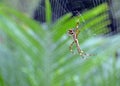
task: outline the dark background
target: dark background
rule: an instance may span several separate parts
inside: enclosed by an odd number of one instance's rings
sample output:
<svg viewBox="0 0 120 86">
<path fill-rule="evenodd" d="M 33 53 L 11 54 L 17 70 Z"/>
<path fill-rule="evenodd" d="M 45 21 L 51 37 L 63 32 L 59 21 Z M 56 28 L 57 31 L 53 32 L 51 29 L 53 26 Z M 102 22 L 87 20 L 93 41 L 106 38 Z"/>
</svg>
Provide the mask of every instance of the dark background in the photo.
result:
<svg viewBox="0 0 120 86">
<path fill-rule="evenodd" d="M 50 0 L 51 5 L 52 9 L 52 14 L 53 14 L 52 16 L 52 20 L 53 22 L 63 15 L 70 12 L 73 14 L 74 17 L 78 12 L 81 13 L 94 7 L 100 5 L 98 4 L 106 3 L 104 2 L 108 3 L 109 9 L 110 9 L 111 9 L 112 5 L 112 0 L 100 0 L 97 2 L 94 0 Z M 41 22 L 45 22 L 45 15 L 44 17 L 45 13 L 45 0 L 42 0 L 39 5 L 35 11 L 34 15 L 34 19 Z M 116 21 L 113 16 L 114 16 L 111 11 L 111 10 L 109 10 L 109 17 L 111 21 L 111 24 L 107 27 L 111 28 L 111 32 L 117 33 L 115 32 L 117 32 L 116 27 Z"/>
</svg>

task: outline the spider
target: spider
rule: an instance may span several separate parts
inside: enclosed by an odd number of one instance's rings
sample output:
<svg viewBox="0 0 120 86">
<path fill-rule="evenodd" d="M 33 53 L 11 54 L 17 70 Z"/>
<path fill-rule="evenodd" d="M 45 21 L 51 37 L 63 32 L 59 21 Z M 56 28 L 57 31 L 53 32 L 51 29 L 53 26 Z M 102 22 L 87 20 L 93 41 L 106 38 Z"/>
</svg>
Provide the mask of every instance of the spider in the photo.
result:
<svg viewBox="0 0 120 86">
<path fill-rule="evenodd" d="M 83 51 L 81 50 L 78 39 L 78 36 L 80 32 L 79 27 L 79 19 L 76 24 L 75 28 L 73 28 L 68 30 L 68 34 L 72 36 L 73 40 L 73 41 L 69 47 L 69 49 L 73 54 L 73 52 L 72 48 L 75 43 L 76 45 L 77 50 L 80 55 L 80 56 L 84 57 L 85 56 L 92 56 L 88 54 L 87 54 Z"/>
</svg>

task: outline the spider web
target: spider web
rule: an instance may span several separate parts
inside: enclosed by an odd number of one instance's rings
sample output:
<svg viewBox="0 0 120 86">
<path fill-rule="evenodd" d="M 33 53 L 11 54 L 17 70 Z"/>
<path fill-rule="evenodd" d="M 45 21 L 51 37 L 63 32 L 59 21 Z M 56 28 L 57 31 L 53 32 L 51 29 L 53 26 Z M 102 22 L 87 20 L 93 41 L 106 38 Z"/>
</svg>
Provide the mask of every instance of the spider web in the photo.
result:
<svg viewBox="0 0 120 86">
<path fill-rule="evenodd" d="M 72 12 L 74 16 L 78 12 L 83 13 L 83 12 L 99 5 L 104 2 L 107 2 L 109 5 L 110 11 L 109 15 L 110 13 L 110 18 L 112 22 L 113 23 L 109 26 L 111 27 L 113 32 L 115 31 L 116 32 L 120 32 L 120 18 L 119 13 L 120 15 L 120 8 L 119 10 L 120 6 L 119 5 L 120 1 L 118 0 L 50 0 L 50 2 L 52 6 L 52 20 L 55 21 L 62 16 L 67 13 Z M 39 21 L 41 22 L 45 22 L 45 0 L 1 0 L 7 3 L 10 3 L 11 5 L 12 6 L 18 10 L 24 12 L 29 15 L 33 17 L 34 19 Z"/>
<path fill-rule="evenodd" d="M 119 4 L 116 2 L 120 2 L 117 0 L 113 0 L 115 1 L 109 0 L 74 0 L 76 1 L 72 0 L 50 0 L 50 1 L 52 8 L 52 20 L 55 21 L 65 14 L 71 12 L 73 15 L 74 17 L 79 11 L 79 13 L 83 13 L 83 12 L 99 5 L 105 2 L 107 2 L 109 5 L 110 10 L 109 14 L 110 16 L 110 20 L 113 22 L 108 26 L 110 27 L 112 32 L 120 32 L 119 26 L 120 27 L 119 21 L 120 19 L 118 15 L 120 11 L 119 8 Z M 45 22 L 45 0 L 41 0 L 41 2 L 40 2 L 38 7 L 36 8 L 34 16 L 33 16 L 35 20 L 42 22 Z M 117 7 L 116 5 L 117 3 Z"/>
</svg>

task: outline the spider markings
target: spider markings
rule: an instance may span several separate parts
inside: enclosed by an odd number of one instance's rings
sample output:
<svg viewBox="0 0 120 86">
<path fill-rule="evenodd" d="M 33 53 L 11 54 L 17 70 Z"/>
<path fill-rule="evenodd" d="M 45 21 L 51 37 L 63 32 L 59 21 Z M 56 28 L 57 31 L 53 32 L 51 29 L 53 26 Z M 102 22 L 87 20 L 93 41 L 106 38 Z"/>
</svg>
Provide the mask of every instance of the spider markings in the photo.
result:
<svg viewBox="0 0 120 86">
<path fill-rule="evenodd" d="M 79 19 L 76 24 L 76 27 L 72 29 L 70 29 L 68 30 L 68 34 L 72 36 L 73 40 L 73 41 L 70 46 L 69 49 L 73 54 L 72 46 L 73 46 L 75 42 L 77 50 L 81 57 L 82 56 L 84 59 L 84 56 L 92 56 L 88 54 L 87 54 L 83 51 L 80 49 L 79 41 L 78 40 L 78 36 L 80 32 L 79 27 Z"/>
</svg>

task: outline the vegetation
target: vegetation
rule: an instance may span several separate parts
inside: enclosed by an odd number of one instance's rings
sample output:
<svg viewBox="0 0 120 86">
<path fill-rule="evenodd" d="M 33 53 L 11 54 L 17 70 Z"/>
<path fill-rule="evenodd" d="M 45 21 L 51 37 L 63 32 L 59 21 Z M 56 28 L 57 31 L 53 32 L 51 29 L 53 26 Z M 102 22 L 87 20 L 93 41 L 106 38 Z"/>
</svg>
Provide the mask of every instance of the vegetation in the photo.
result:
<svg viewBox="0 0 120 86">
<path fill-rule="evenodd" d="M 120 35 L 108 36 L 104 36 L 104 34 L 109 32 L 109 28 L 106 26 L 110 24 L 109 16 L 106 12 L 109 10 L 106 3 L 105 3 L 82 14 L 79 18 L 81 22 L 80 29 L 79 40 L 80 46 L 86 53 L 95 54 L 94 56 L 91 56 L 86 59 L 82 59 L 80 55 L 76 54 L 72 54 L 69 50 L 69 46 L 72 41 L 72 39 L 66 34 L 68 29 L 73 28 L 75 25 L 78 17 L 71 18 L 71 14 L 67 14 L 62 17 L 52 24 L 51 19 L 51 15 L 50 6 L 47 0 L 46 1 L 46 19 L 47 23 L 44 25 L 37 22 L 30 18 L 24 14 L 17 11 L 11 8 L 9 8 L 1 4 L 0 7 L 0 86 L 118 86 L 120 83 L 120 73 L 119 75 L 120 70 L 118 54 L 119 51 Z M 83 17 L 85 21 L 84 23 L 82 17 Z M 75 53 L 76 51 L 74 46 Z"/>
</svg>

